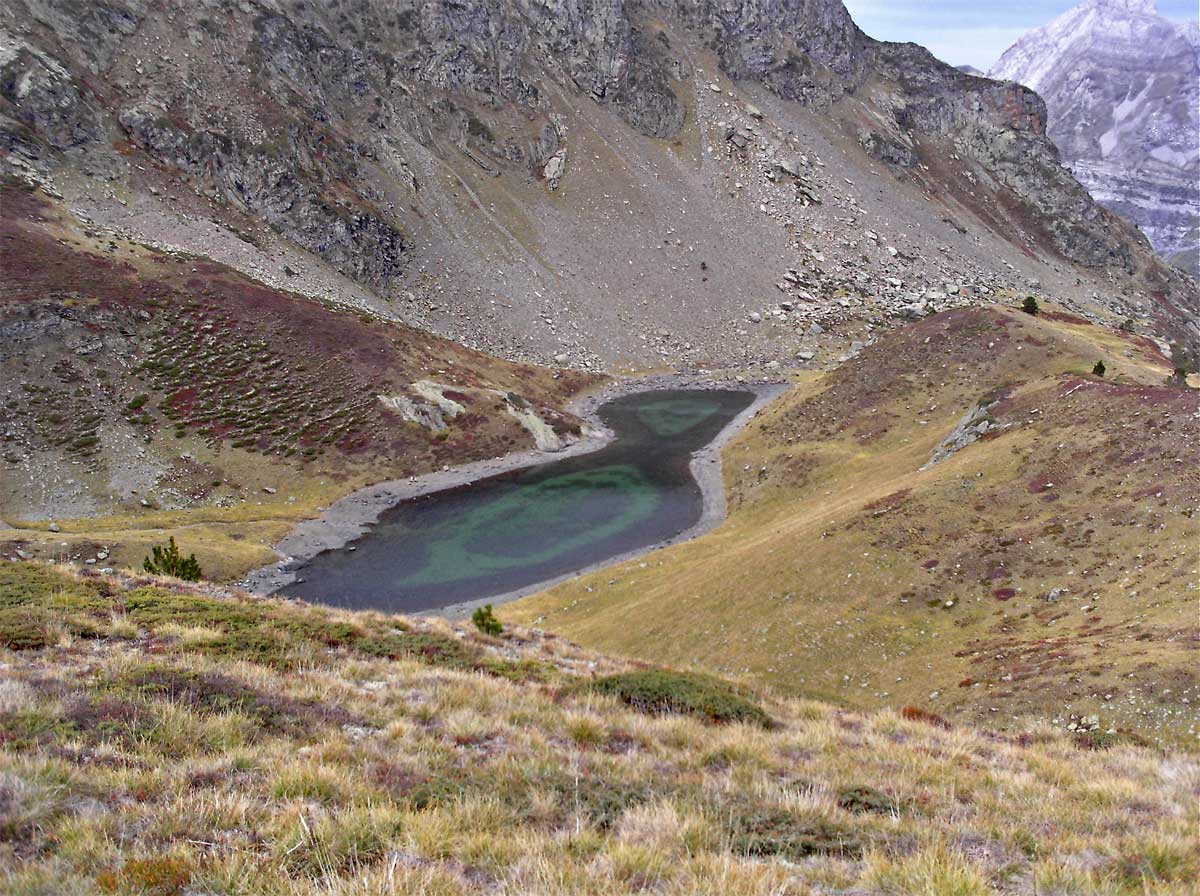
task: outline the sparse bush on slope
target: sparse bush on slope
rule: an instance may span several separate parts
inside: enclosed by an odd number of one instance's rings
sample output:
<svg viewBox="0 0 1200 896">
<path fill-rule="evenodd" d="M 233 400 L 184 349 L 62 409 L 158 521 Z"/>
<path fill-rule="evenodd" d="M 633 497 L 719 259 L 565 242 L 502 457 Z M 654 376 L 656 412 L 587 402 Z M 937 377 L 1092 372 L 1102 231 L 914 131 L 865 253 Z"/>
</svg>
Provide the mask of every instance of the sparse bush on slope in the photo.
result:
<svg viewBox="0 0 1200 896">
<path fill-rule="evenodd" d="M 768 727 L 771 721 L 765 711 L 728 682 L 704 674 L 664 670 L 647 670 L 607 676 L 590 682 L 587 687 L 593 692 L 616 697 L 639 711 L 653 714 L 680 713 L 720 722 L 748 722 Z"/>
<path fill-rule="evenodd" d="M 44 615 L 36 611 L 17 607 L 0 607 L 0 646 L 12 650 L 35 650 L 47 646 L 50 642 Z"/>
</svg>

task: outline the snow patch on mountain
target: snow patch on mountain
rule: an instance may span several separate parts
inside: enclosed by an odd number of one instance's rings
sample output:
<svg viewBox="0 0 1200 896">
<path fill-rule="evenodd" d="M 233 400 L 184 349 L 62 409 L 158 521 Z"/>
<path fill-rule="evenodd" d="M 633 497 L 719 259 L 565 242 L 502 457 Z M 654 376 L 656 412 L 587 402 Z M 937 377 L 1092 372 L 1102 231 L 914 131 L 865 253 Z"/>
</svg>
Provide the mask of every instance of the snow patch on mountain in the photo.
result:
<svg viewBox="0 0 1200 896">
<path fill-rule="evenodd" d="M 1031 31 L 1006 51 L 988 74 L 992 78 L 1015 81 L 1037 91 L 1046 102 L 1049 115 L 1048 132 L 1068 167 L 1098 200 L 1138 224 L 1159 253 L 1196 274 L 1200 271 L 1200 27 L 1194 22 L 1178 24 L 1158 15 L 1154 0 L 1087 0 L 1040 28 Z"/>
</svg>

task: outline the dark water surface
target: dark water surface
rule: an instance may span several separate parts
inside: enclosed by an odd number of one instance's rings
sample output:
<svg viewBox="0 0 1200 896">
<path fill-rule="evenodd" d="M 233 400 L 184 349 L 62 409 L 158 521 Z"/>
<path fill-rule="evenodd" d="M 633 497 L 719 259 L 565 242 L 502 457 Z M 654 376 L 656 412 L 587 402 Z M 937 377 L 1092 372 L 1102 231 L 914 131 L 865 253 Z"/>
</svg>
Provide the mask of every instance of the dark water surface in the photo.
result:
<svg viewBox="0 0 1200 896">
<path fill-rule="evenodd" d="M 723 390 L 672 390 L 635 394 L 613 400 L 600 407 L 599 416 L 616 434 L 615 440 L 599 451 L 489 478 L 469 485 L 405 501 L 387 510 L 372 530 L 353 543 L 354 551 L 343 549 L 322 553 L 298 572 L 304 580 L 283 588 L 285 594 L 347 607 L 406 612 L 432 609 L 501 594 L 559 576 L 677 535 L 698 522 L 704 508 L 701 490 L 689 471 L 690 455 L 707 444 L 755 398 L 751 392 Z"/>
</svg>

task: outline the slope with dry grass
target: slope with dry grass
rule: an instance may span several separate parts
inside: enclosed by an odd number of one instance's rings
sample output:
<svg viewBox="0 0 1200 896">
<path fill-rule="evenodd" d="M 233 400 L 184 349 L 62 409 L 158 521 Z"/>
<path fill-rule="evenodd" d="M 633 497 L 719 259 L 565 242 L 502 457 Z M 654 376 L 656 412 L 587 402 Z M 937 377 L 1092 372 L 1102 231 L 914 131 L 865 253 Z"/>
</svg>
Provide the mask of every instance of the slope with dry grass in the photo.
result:
<svg viewBox="0 0 1200 896">
<path fill-rule="evenodd" d="M 1019 730 L 1029 719 L 1164 740 L 1193 739 L 1200 691 L 1196 673 L 1197 546 L 1200 542 L 1200 391 L 1164 386 L 1168 370 L 1153 345 L 1061 315 L 1032 316 L 1004 308 L 975 308 L 940 314 L 891 333 L 825 377 L 807 378 L 754 422 L 725 453 L 732 516 L 713 535 L 580 579 L 506 608 L 505 617 L 559 631 L 592 647 L 679 665 L 695 665 L 748 675 L 786 690 L 865 708 L 913 704 L 1002 729 Z M 982 438 L 928 465 L 963 419 L 988 424 Z M 1091 374 L 1097 359 L 1107 366 L 1104 378 Z"/>
<path fill-rule="evenodd" d="M 494 639 L 437 621 L 335 611 L 145 577 L 108 577 L 31 564 L 0 564 L 0 889 L 10 894 L 357 893 L 472 894 L 720 893 L 724 894 L 889 893 L 1183 893 L 1200 869 L 1193 839 L 1200 771 L 1193 758 L 1123 743 L 1101 748 L 1043 727 L 1009 738 L 886 711 L 865 715 L 812 701 L 782 699 L 704 677 L 650 670 L 594 654 L 552 635 L 514 629 Z"/>
<path fill-rule="evenodd" d="M 196 550 L 210 576 L 228 578 L 275 558 L 268 546 L 321 506 L 368 482 L 405 476 L 532 447 L 534 440 L 509 409 L 528 405 L 565 438 L 579 433 L 580 422 L 561 410 L 569 398 L 600 377 L 503 361 L 397 323 L 270 288 L 212 260 L 157 250 L 88 225 L 44 193 L 6 182 L 0 188 L 0 517 L 23 528 L 3 545 L 3 557 L 17 550 L 36 556 L 135 563 L 149 544 L 173 533 L 187 550 Z M 441 413 L 414 383 L 437 382 L 462 411 L 429 427 L 396 411 L 395 402 Z M 65 531 L 59 536 L 45 531 L 52 519 Z"/>
</svg>

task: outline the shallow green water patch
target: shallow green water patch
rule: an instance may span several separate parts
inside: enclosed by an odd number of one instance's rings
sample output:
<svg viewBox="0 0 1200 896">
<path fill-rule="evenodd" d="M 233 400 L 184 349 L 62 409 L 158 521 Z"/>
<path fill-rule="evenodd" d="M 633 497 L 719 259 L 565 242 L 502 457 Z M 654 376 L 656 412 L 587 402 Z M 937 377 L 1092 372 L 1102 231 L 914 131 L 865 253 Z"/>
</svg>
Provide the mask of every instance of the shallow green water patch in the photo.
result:
<svg viewBox="0 0 1200 896">
<path fill-rule="evenodd" d="M 703 510 L 703 496 L 688 467 L 692 454 L 708 443 L 753 400 L 753 393 L 725 390 L 673 390 L 624 396 L 601 407 L 600 417 L 617 435 L 611 444 L 592 454 L 552 462 L 403 502 L 388 510 L 370 532 L 346 548 L 321 554 L 300 571 L 301 581 L 284 588 L 287 594 L 350 607 L 406 612 L 433 609 L 516 590 L 670 538 L 697 523 Z"/>
</svg>

